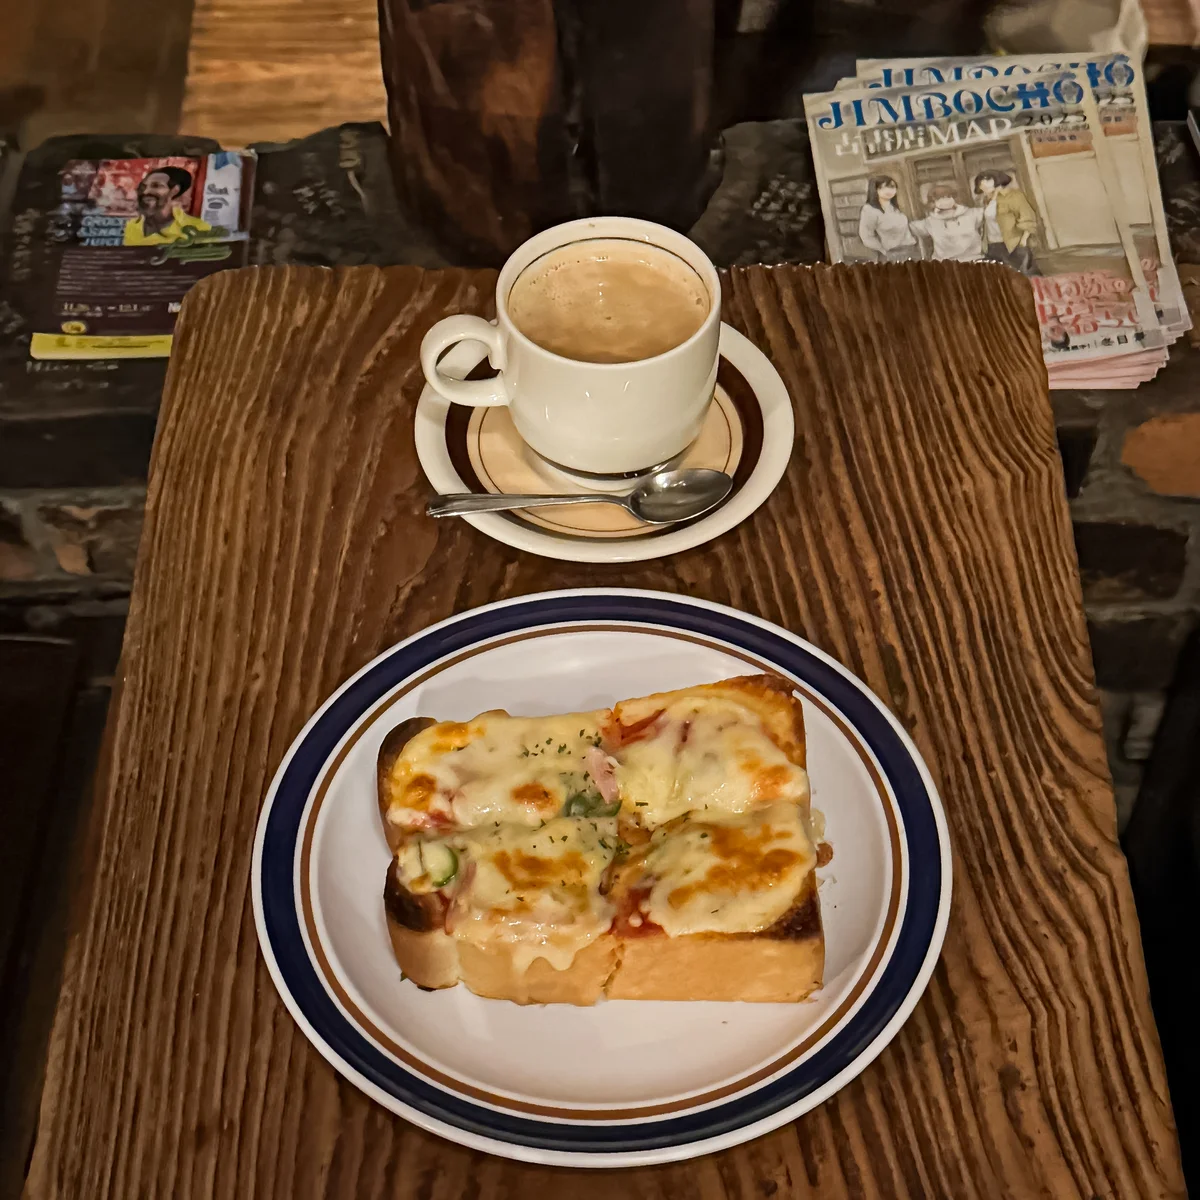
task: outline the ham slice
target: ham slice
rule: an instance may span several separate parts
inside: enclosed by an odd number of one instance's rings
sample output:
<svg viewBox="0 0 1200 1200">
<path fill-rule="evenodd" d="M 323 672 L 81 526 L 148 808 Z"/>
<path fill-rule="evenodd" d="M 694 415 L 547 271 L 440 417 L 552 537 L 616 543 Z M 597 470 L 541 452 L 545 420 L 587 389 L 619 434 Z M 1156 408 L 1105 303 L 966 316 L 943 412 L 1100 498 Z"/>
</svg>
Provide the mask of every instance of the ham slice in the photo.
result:
<svg viewBox="0 0 1200 1200">
<path fill-rule="evenodd" d="M 618 800 L 619 794 L 614 769 L 617 765 L 616 761 L 606 754 L 598 747 L 590 747 L 584 756 L 584 760 L 590 775 L 606 804 L 613 804 Z"/>
</svg>

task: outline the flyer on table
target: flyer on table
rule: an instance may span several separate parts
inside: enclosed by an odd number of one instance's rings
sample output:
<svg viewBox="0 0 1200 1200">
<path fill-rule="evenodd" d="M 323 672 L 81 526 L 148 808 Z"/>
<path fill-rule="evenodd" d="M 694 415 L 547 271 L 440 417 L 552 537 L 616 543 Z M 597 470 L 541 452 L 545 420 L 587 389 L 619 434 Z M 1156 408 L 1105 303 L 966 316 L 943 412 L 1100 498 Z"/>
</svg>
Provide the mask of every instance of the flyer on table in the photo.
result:
<svg viewBox="0 0 1200 1200">
<path fill-rule="evenodd" d="M 159 357 L 169 354 L 175 321 L 184 295 L 197 281 L 218 270 L 246 265 L 255 158 L 252 151 L 222 151 L 204 156 L 86 160 L 69 161 L 61 173 L 61 203 L 50 221 L 48 235 L 54 249 L 55 285 L 49 307 L 31 340 L 31 356 L 41 359 Z"/>
</svg>

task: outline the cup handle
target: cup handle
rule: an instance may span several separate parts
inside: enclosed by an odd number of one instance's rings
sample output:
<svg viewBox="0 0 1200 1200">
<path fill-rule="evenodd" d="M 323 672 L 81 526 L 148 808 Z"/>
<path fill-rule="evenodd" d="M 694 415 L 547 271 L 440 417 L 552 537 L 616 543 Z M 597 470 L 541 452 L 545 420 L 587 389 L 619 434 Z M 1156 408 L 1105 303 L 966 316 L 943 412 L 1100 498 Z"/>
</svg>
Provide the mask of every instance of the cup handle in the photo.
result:
<svg viewBox="0 0 1200 1200">
<path fill-rule="evenodd" d="M 451 402 L 478 407 L 506 405 L 512 400 L 503 377 L 506 360 L 504 336 L 496 325 L 474 315 L 455 315 L 439 321 L 427 332 L 421 344 L 420 359 L 426 381 L 437 394 Z M 479 341 L 486 346 L 488 360 L 498 374 L 491 378 L 480 380 L 455 379 L 439 370 L 437 361 L 444 350 L 463 340 Z"/>
</svg>

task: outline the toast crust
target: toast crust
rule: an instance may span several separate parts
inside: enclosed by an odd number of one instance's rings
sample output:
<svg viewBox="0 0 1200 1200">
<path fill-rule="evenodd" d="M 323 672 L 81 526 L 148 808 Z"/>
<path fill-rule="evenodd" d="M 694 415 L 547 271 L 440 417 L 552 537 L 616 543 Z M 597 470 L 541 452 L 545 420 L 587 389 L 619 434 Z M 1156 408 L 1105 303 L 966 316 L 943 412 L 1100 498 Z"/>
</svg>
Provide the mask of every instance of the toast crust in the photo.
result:
<svg viewBox="0 0 1200 1200">
<path fill-rule="evenodd" d="M 674 938 L 650 938 L 627 940 L 622 946 L 620 964 L 605 990 L 608 999 L 678 1001 L 741 1001 L 767 1003 L 788 1003 L 803 1000 L 821 985 L 824 960 L 823 942 L 817 937 L 800 942 L 773 941 L 758 935 L 714 935 L 700 934 Z"/>
<path fill-rule="evenodd" d="M 442 930 L 419 932 L 406 928 L 389 915 L 387 922 L 395 956 L 404 974 L 420 986 L 429 989 L 440 989 L 455 986 L 460 980 L 459 943 Z"/>
<path fill-rule="evenodd" d="M 566 970 L 556 970 L 543 958 L 534 959 L 527 970 L 521 970 L 511 948 L 503 945 L 480 947 L 464 941 L 460 946 L 461 979 L 472 992 L 485 997 L 511 1000 L 520 1004 L 565 1003 L 580 1006 L 591 1006 L 605 994 L 605 988 L 615 969 L 620 948 L 616 938 L 608 933 L 580 949 Z"/>
<path fill-rule="evenodd" d="M 689 1000 L 769 1002 L 795 1002 L 806 998 L 823 982 L 824 946 L 815 875 L 810 874 L 798 901 L 786 915 L 766 930 L 743 934 L 707 933 L 668 937 L 662 933 L 622 938 L 619 963 L 604 992 L 611 999 L 682 1001 Z"/>
<path fill-rule="evenodd" d="M 482 947 L 453 938 L 441 929 L 418 932 L 405 927 L 389 915 L 387 921 L 395 958 L 406 976 L 425 989 L 444 989 L 463 982 L 476 995 L 528 1004 L 565 1003 L 580 1006 L 592 1006 L 605 992 L 605 988 L 616 967 L 620 947 L 615 937 L 607 933 L 578 951 L 568 969 L 556 970 L 543 958 L 535 959 L 526 970 L 521 970 L 511 947 L 502 945 Z"/>
<path fill-rule="evenodd" d="M 377 760 L 377 797 L 383 829 L 390 849 L 394 855 L 400 846 L 401 832 L 387 819 L 392 797 L 391 778 L 397 761 L 410 740 L 425 729 L 437 723 L 432 717 L 412 717 L 400 723 L 387 734 L 381 744 Z"/>
</svg>

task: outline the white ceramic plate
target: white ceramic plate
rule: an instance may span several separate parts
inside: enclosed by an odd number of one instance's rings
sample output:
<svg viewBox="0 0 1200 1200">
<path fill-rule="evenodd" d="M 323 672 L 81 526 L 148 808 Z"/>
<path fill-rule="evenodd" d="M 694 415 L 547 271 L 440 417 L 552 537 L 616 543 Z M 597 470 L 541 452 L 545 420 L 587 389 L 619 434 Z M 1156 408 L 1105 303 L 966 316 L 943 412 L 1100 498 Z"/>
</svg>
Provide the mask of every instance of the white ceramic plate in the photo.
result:
<svg viewBox="0 0 1200 1200">
<path fill-rule="evenodd" d="M 726 368 L 737 382 L 738 401 L 755 407 L 752 445 L 746 446 L 746 464 L 736 474 L 731 496 L 708 515 L 680 526 L 647 533 L 644 529 L 626 537 L 574 535 L 538 526 L 512 514 L 477 514 L 462 518 L 482 532 L 506 544 L 547 557 L 579 562 L 624 562 L 658 558 L 703 544 L 745 520 L 768 498 L 785 471 L 794 441 L 794 418 L 787 388 L 768 358 L 744 336 L 725 324 L 721 326 L 719 388 Z M 440 494 L 484 489 L 464 478 L 454 464 L 450 415 L 454 407 L 426 386 L 422 391 L 415 418 L 415 445 L 425 477 Z M 451 349 L 440 366 L 449 375 L 465 376 L 485 357 L 485 347 L 469 340 Z M 549 478 L 543 492 L 589 490 L 565 478 L 556 488 Z"/>
<path fill-rule="evenodd" d="M 340 1072 L 387 1108 L 465 1145 L 529 1161 L 599 1167 L 668 1161 L 726 1147 L 770 1130 L 823 1101 L 867 1065 L 889 1041 L 920 997 L 939 952 L 950 904 L 950 859 L 944 815 L 928 772 L 901 727 L 863 685 L 827 656 L 782 629 L 717 605 L 644 591 L 592 590 L 543 594 L 474 610 L 424 631 L 380 656 L 334 694 L 304 728 L 279 769 L 260 818 L 253 863 L 254 910 L 261 944 L 277 988 L 306 1035 Z M 390 858 L 377 811 L 375 765 L 379 744 L 390 729 L 413 714 L 460 720 L 493 707 L 524 714 L 590 709 L 626 697 L 766 669 L 794 680 L 803 700 L 814 807 L 824 812 L 834 860 L 818 874 L 826 947 L 825 985 L 811 1002 L 789 1005 L 604 1001 L 592 1008 L 519 1005 L 477 997 L 462 988 L 428 994 L 400 977 L 387 932 L 381 893 Z"/>
</svg>

